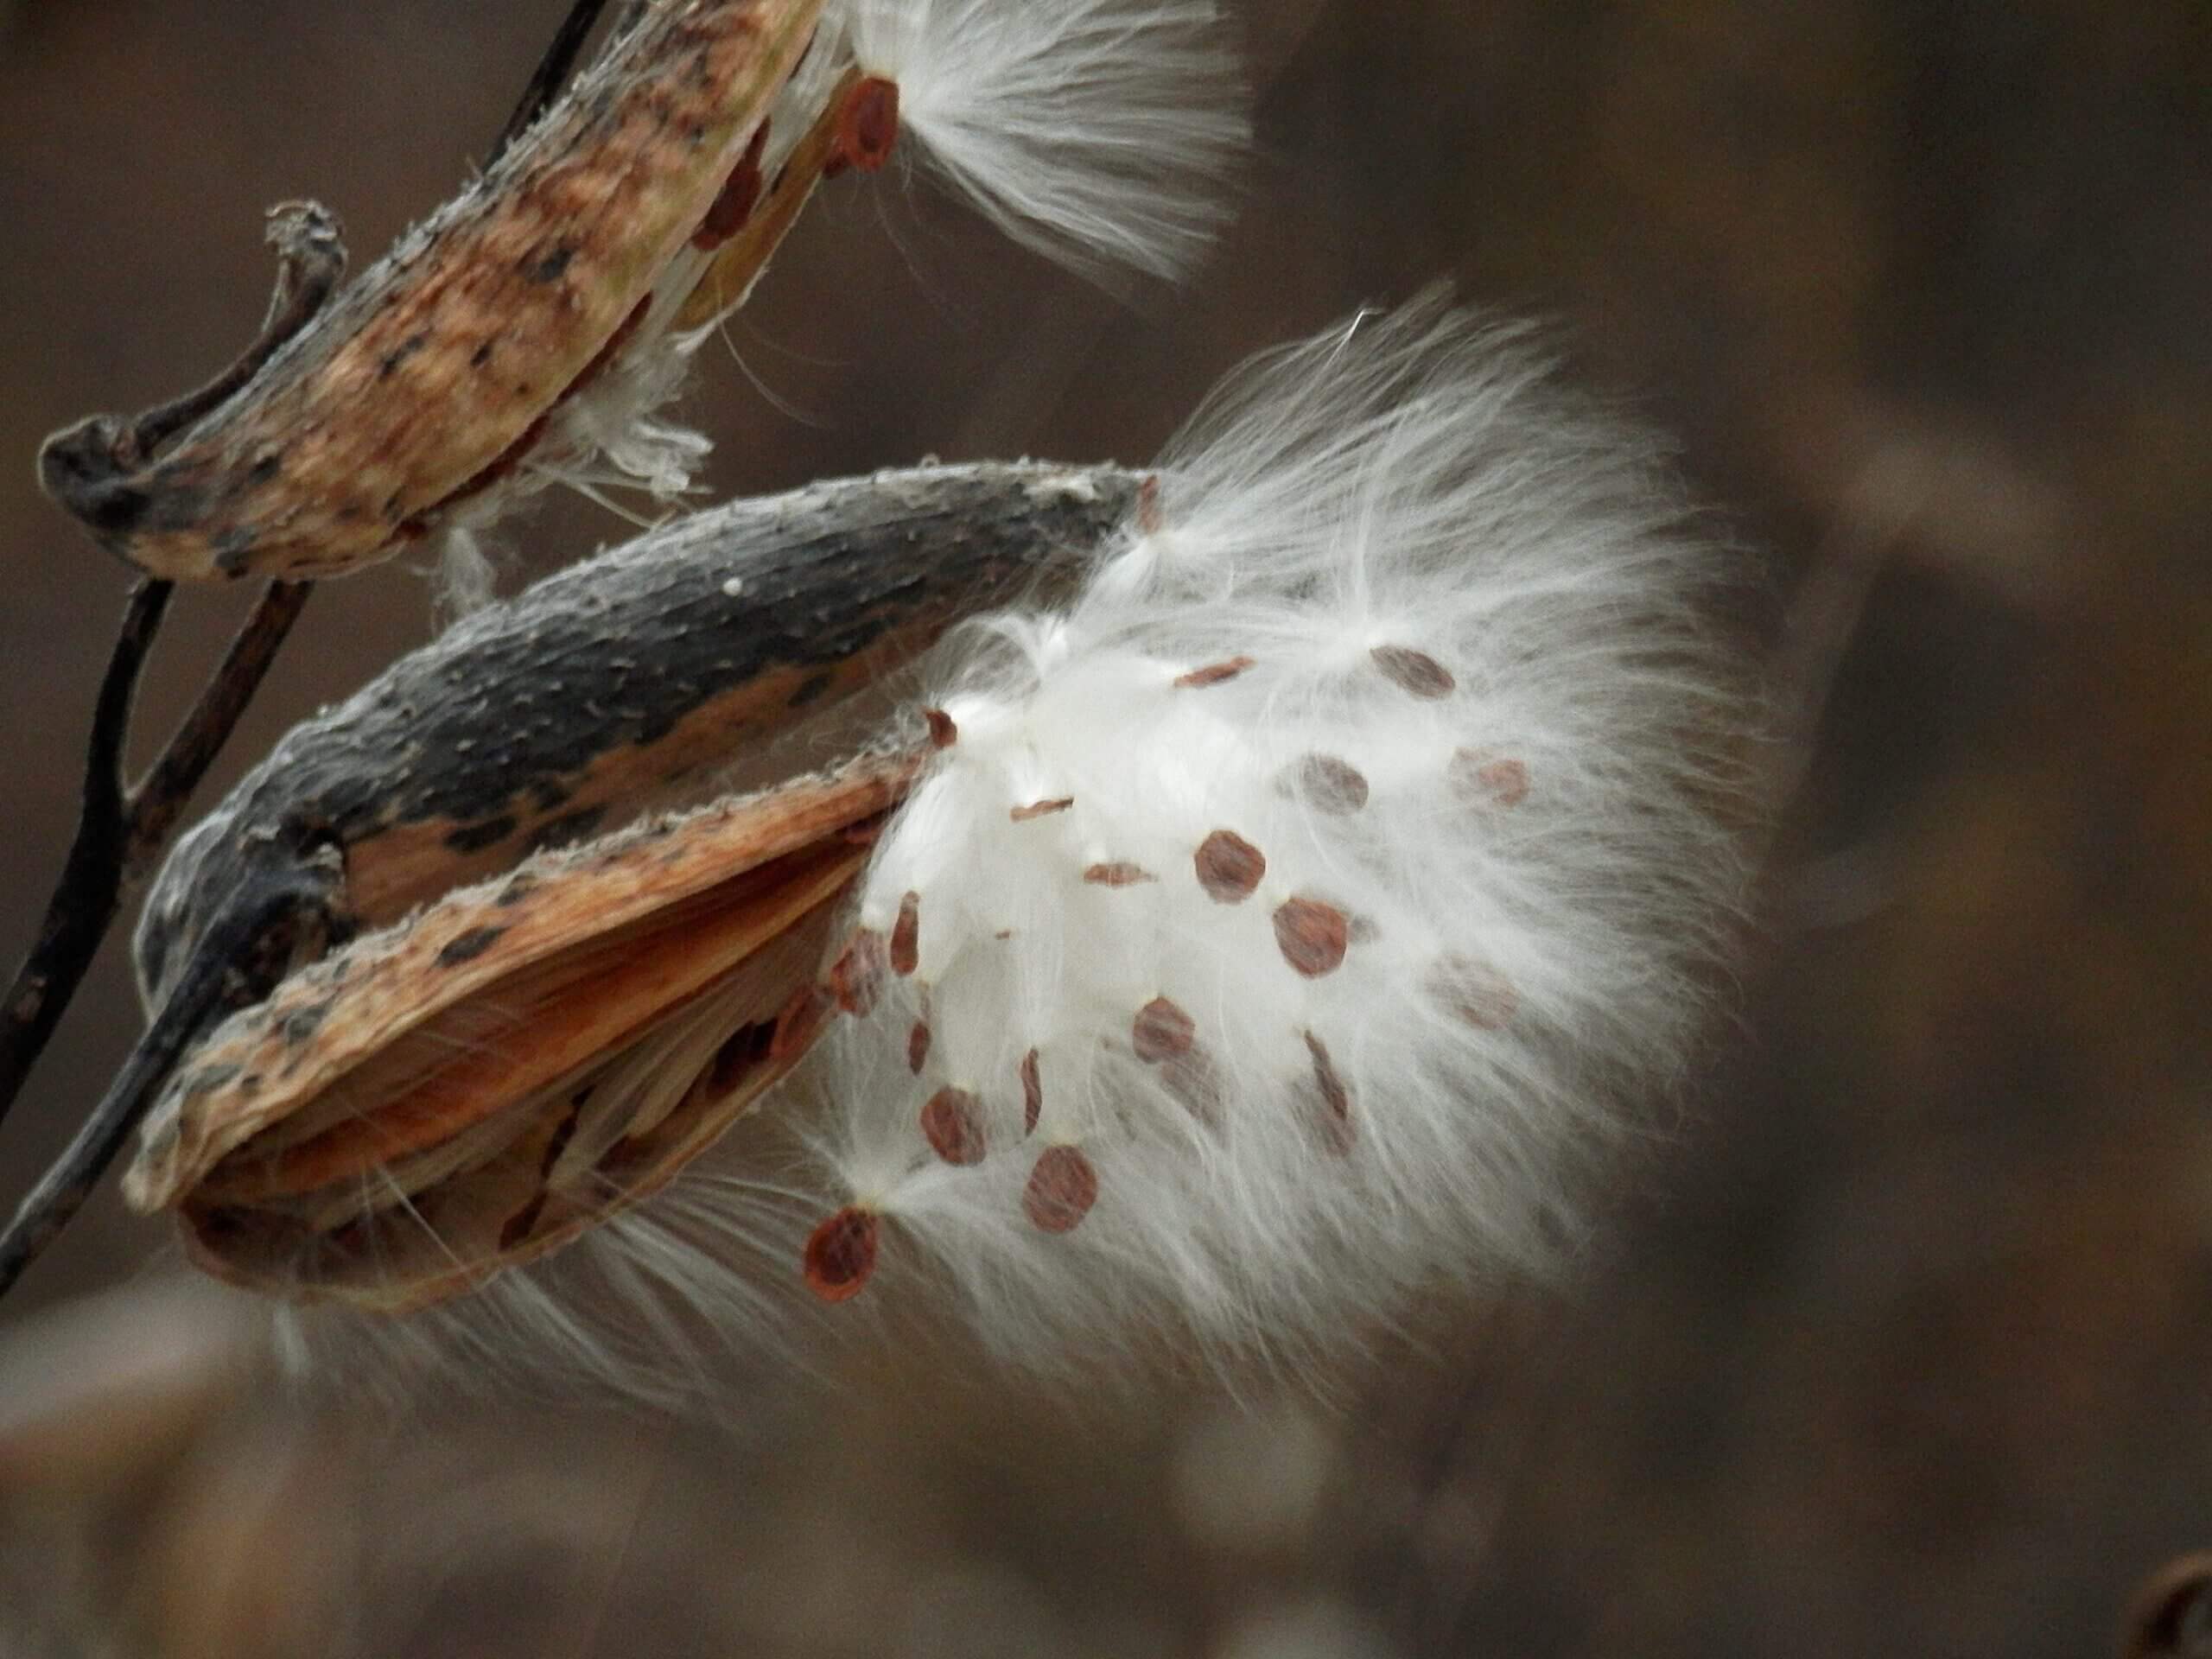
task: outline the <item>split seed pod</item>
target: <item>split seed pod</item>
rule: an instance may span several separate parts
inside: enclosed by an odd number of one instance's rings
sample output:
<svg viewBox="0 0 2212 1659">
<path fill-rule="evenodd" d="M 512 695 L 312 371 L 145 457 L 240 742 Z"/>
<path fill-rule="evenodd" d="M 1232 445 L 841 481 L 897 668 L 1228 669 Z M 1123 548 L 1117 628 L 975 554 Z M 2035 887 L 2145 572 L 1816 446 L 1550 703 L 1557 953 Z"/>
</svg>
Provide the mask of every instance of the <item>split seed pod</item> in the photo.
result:
<svg viewBox="0 0 2212 1659">
<path fill-rule="evenodd" d="M 273 995 L 212 1033 L 165 1077 L 128 1191 L 135 1204 L 179 1209 L 201 1260 L 266 1289 L 396 1306 L 449 1292 L 542 1249 L 676 1169 L 806 1047 L 830 921 L 864 860 L 869 825 L 903 794 L 913 762 L 897 753 L 639 830 L 620 826 L 728 791 L 730 767 L 911 660 L 961 618 L 1070 574 L 1138 494 L 1130 474 L 1028 465 L 929 467 L 830 485 L 707 512 L 548 579 L 523 596 L 468 618 L 340 706 L 299 728 L 175 849 L 150 894 L 136 945 L 160 1040 L 190 1046 L 240 995 Z M 650 1105 L 626 1084 L 621 1111 L 591 1109 L 594 1083 L 644 1052 L 654 1057 Z M 386 931 L 329 957 L 332 944 Z"/>
<path fill-rule="evenodd" d="M 966 628 L 926 668 L 925 702 L 891 725 L 912 747 L 880 758 L 888 814 L 845 772 L 722 806 L 523 868 L 539 913 L 575 923 L 559 950 L 501 967 L 498 885 L 457 894 L 282 980 L 268 1003 L 205 1035 L 171 1081 L 128 1191 L 181 1210 L 195 1251 L 219 1272 L 293 1296 L 402 1307 L 485 1284 L 431 1328 L 532 1332 L 626 1382 L 621 1344 L 591 1349 L 591 1319 L 523 1259 L 572 1236 L 567 1263 L 605 1262 L 629 1313 L 666 1300 L 751 1352 L 804 1309 L 927 1304 L 1014 1358 L 1047 1364 L 1103 1351 L 1317 1357 L 1453 1283 L 1546 1262 L 1577 1217 L 1577 1177 L 1630 1109 L 1684 1064 L 1741 898 L 1750 711 L 1736 658 L 1707 613 L 1726 569 L 1637 437 L 1555 386 L 1516 338 L 1432 300 L 1274 353 L 1224 390 L 1143 485 L 1127 474 L 1047 474 L 1070 526 L 1099 507 L 1080 580 Z M 734 885 L 666 889 L 689 912 L 630 947 L 556 889 L 742 849 Z M 168 896 L 237 890 L 207 861 L 236 816 L 163 884 Z M 628 1203 L 724 1128 L 695 1179 L 652 1202 Z M 665 984 L 666 1014 L 645 1026 L 659 976 L 696 937 L 704 965 Z M 459 985 L 410 1039 L 384 1009 L 430 1000 Z M 711 992 L 741 953 L 778 982 Z M 579 643 L 578 660 L 628 655 L 619 635 Z M 185 938 L 189 902 L 149 922 Z M 831 838 L 796 844 L 778 826 L 804 822 Z"/>
<path fill-rule="evenodd" d="M 44 488 L 111 550 L 151 575 L 175 580 L 333 576 L 374 564 L 432 534 L 444 535 L 463 609 L 485 583 L 469 541 L 546 484 L 641 487 L 666 502 L 687 491 L 708 441 L 658 417 L 716 323 L 743 302 L 823 178 L 883 168 L 906 131 L 924 156 L 1005 229 L 1090 273 L 1120 266 L 1172 276 L 1187 266 L 1219 221 L 1219 182 L 1247 131 L 1235 79 L 1205 0 L 658 0 L 639 8 L 595 65 L 479 180 L 346 289 L 334 219 L 306 203 L 277 210 L 271 232 L 284 262 L 270 324 L 239 363 L 202 391 L 135 421 L 95 416 L 48 439 L 39 463 Z"/>
<path fill-rule="evenodd" d="M 150 454 L 134 423 L 97 416 L 49 439 L 40 458 L 44 486 L 118 554 L 153 576 L 177 580 L 333 575 L 385 559 L 499 482 L 543 438 L 558 408 L 611 372 L 630 335 L 660 333 L 689 295 L 658 292 L 666 268 L 695 235 L 810 48 L 825 0 L 692 0 L 649 7 L 607 54 L 480 179 L 275 348 L 247 381 Z"/>
</svg>

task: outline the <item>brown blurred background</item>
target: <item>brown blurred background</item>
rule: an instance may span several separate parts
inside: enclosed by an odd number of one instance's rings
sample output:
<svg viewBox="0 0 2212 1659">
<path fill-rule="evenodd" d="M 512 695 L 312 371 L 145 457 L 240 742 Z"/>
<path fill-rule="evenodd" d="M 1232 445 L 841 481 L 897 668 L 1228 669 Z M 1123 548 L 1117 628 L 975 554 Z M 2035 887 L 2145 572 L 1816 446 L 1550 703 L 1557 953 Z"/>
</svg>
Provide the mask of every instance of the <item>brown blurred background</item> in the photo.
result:
<svg viewBox="0 0 2212 1659">
<path fill-rule="evenodd" d="M 1017 1382 L 894 1354 L 834 1383 L 769 1378 L 732 1395 L 715 1430 L 520 1404 L 389 1413 L 289 1396 L 240 1368 L 233 1311 L 148 1268 L 162 1240 L 104 1198 L 0 1313 L 0 1651 L 347 1656 L 358 1653 L 1205 1656 L 2077 1654 L 2107 1652 L 2130 1586 L 2212 1531 L 2212 21 L 2203 0 L 1233 0 L 1252 48 L 1262 141 L 1238 228 L 1194 283 L 1117 308 L 925 192 L 840 188 L 802 225 L 690 404 L 716 440 L 715 492 L 758 492 L 934 454 L 1146 457 L 1217 375 L 1251 350 L 1446 276 L 1472 299 L 1553 318 L 1578 369 L 1679 434 L 1689 474 L 1760 562 L 1767 597 L 1748 618 L 1792 684 L 1834 683 L 1784 820 L 1734 1018 L 1573 1284 L 1446 1311 L 1423 1346 L 1336 1379 L 1333 1403 L 1033 1400 Z M 308 194 L 341 213 L 359 263 L 447 194 L 499 127 L 564 0 L 19 0 L 0 6 L 0 460 L 5 836 L 0 836 L 0 949 L 27 942 L 67 835 L 88 705 L 126 581 L 35 495 L 29 462 L 45 431 L 91 409 L 135 410 L 196 383 L 251 335 L 266 297 L 261 209 Z M 288 723 L 427 635 L 424 583 L 391 569 L 321 593 L 207 798 Z M 6 1204 L 61 1142 L 137 1028 L 120 950 L 110 950 L 0 1147 Z M 149 728 L 179 707 L 238 607 L 188 595 L 147 686 Z M 512 582 L 626 533 L 594 508 L 556 502 L 509 538 Z"/>
</svg>

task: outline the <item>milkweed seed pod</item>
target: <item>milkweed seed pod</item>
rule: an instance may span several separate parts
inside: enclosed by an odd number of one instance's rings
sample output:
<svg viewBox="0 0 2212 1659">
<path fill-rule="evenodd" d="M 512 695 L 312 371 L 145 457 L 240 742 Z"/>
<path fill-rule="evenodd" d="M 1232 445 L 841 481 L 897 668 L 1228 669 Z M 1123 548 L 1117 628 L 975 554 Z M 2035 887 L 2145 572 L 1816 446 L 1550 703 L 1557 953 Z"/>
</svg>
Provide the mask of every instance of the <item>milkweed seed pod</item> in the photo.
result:
<svg viewBox="0 0 2212 1659">
<path fill-rule="evenodd" d="M 45 488 L 115 552 L 152 575 L 177 580 L 335 576 L 380 562 L 435 533 L 444 538 L 466 598 L 474 537 L 544 485 L 642 488 L 663 502 L 683 493 L 709 446 L 702 437 L 659 417 L 715 323 L 743 301 L 823 176 L 849 168 L 879 169 L 908 131 L 930 162 L 1001 224 L 1086 271 L 1119 265 L 1167 275 L 1185 266 L 1219 219 L 1220 178 L 1247 128 L 1210 4 L 1166 0 L 652 0 L 562 100 L 477 181 L 354 283 L 332 294 L 343 255 L 329 216 L 299 205 L 282 210 L 271 234 L 286 251 L 276 327 L 190 418 L 94 416 L 49 438 L 40 459 Z"/>
<path fill-rule="evenodd" d="M 799 1319 L 863 1319 L 868 1309 L 925 1306 L 1016 1358 L 1045 1364 L 1152 1343 L 1298 1361 L 1356 1338 L 1435 1286 L 1543 1262 L 1573 1215 L 1579 1166 L 1680 1071 L 1735 912 L 1748 705 L 1707 604 L 1727 574 L 1640 441 L 1556 390 L 1519 340 L 1431 300 L 1279 353 L 1236 377 L 1102 534 L 1073 595 L 978 620 L 941 645 L 904 747 L 860 765 L 894 770 L 895 810 L 860 798 L 810 857 L 838 859 L 843 906 L 786 907 L 810 922 L 733 1020 L 677 986 L 676 1024 L 556 1083 L 503 1084 L 550 1034 L 498 1020 L 530 971 L 456 1023 L 422 1023 L 481 1079 L 411 1106 L 423 1055 L 369 1046 L 299 1098 L 269 1074 L 283 1019 L 311 1011 L 302 1071 L 400 952 L 476 951 L 502 889 L 478 887 L 327 958 L 208 1037 L 169 1086 L 128 1189 L 136 1202 L 179 1206 L 197 1253 L 218 1271 L 286 1294 L 393 1307 L 475 1291 L 405 1327 L 479 1344 L 537 1336 L 628 1383 L 645 1357 L 564 1297 L 594 1273 L 653 1329 L 714 1329 L 749 1351 Z M 777 819 L 775 791 L 522 867 L 534 893 L 728 831 L 730 814 Z M 640 1168 L 607 1153 L 736 1079 L 744 1102 L 683 1141 L 690 1175 L 643 1203 L 677 1160 Z M 541 1216 L 573 1217 L 581 1193 L 598 1222 L 545 1263 L 512 1271 Z M 626 952 L 608 948 L 558 995 L 631 998 Z M 341 1155 L 297 1181 L 298 1116 Z M 817 806 L 836 779 L 786 785 Z M 378 1135 L 430 1115 L 435 1135 Z"/>
</svg>

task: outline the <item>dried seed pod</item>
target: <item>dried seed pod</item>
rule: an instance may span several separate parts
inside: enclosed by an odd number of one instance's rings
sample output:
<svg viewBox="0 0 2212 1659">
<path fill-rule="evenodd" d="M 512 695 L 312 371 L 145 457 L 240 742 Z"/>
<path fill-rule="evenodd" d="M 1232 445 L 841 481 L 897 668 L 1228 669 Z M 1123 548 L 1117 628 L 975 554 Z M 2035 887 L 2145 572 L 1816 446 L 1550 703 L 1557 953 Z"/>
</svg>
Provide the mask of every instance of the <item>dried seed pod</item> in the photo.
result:
<svg viewBox="0 0 2212 1659">
<path fill-rule="evenodd" d="M 280 1294 L 394 1310 L 443 1298 L 556 1245 L 666 1181 L 805 1053 L 830 1004 L 816 986 L 842 898 L 868 857 L 840 832 L 897 803 L 920 763 L 906 754 L 881 758 L 531 861 L 509 880 L 461 891 L 286 978 L 270 999 L 217 1027 L 171 1080 L 148 1119 L 124 1189 L 134 1208 L 177 1211 L 195 1257 L 219 1275 Z"/>
<path fill-rule="evenodd" d="M 657 291 L 744 158 L 813 40 L 825 0 L 700 0 L 647 9 L 567 95 L 472 186 L 316 315 L 237 389 L 179 431 L 149 447 L 134 424 L 99 416 L 49 438 L 40 461 L 45 487 L 115 552 L 149 574 L 175 580 L 337 575 L 385 559 L 502 482 L 547 434 L 561 406 L 613 372 L 615 357 L 651 348 L 689 294 Z"/>
</svg>

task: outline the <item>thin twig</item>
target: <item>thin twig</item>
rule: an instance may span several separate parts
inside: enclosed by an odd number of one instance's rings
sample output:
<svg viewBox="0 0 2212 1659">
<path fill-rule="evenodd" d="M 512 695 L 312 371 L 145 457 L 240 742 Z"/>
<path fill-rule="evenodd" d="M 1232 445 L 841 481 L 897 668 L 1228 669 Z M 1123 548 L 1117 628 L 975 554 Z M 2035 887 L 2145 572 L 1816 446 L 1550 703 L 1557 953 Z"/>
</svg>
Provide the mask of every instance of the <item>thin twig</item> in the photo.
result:
<svg viewBox="0 0 2212 1659">
<path fill-rule="evenodd" d="M 604 9 L 605 0 L 574 0 L 570 11 L 544 54 L 484 164 L 489 167 L 547 111 L 567 80 L 590 33 Z"/>
<path fill-rule="evenodd" d="M 160 856 L 184 807 L 251 702 L 312 590 L 311 582 L 271 582 L 191 709 L 138 786 L 126 790 L 121 773 L 137 684 L 173 588 L 165 582 L 143 582 L 135 588 L 95 706 L 79 828 L 39 934 L 0 1010 L 0 1121 L 3 1121 L 104 942 L 128 882 L 143 874 Z M 0 1240 L 0 1292 L 4 1292 L 54 1236 L 92 1190 L 135 1125 L 149 1090 L 149 1067 L 173 1067 L 206 1017 L 207 992 L 188 999 L 179 987 L 115 1084 L 22 1204 Z M 298 270 L 293 257 L 282 266 L 268 324 L 249 354 L 210 387 L 142 420 L 133 435 L 143 454 L 244 383 L 273 348 L 298 330 L 327 298 L 343 266 L 343 256 Z M 495 157 L 546 111 L 568 79 L 603 8 L 604 0 L 575 0 L 492 152 Z M 296 213 L 284 222 L 320 226 Z"/>
<path fill-rule="evenodd" d="M 121 768 L 131 709 L 144 662 L 160 627 L 173 588 L 166 582 L 146 581 L 134 588 L 97 699 L 76 832 L 35 943 L 19 969 L 0 1013 L 0 1120 L 3 1120 L 94 957 L 118 906 L 130 825 Z"/>
<path fill-rule="evenodd" d="M 223 661 L 133 796 L 124 876 L 129 880 L 143 874 L 162 851 L 179 816 L 258 688 L 314 588 L 311 582 L 274 582 L 269 585 L 233 639 Z"/>
</svg>

